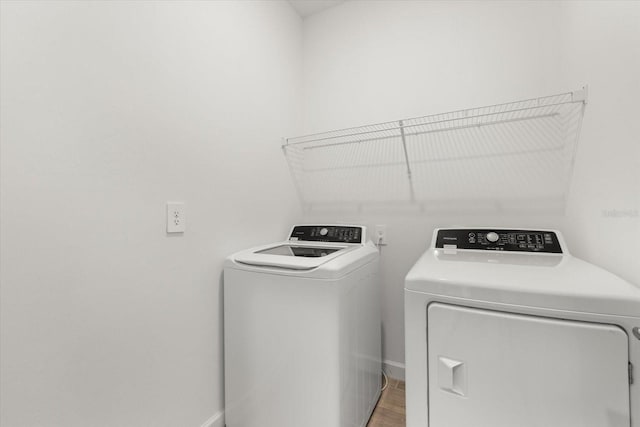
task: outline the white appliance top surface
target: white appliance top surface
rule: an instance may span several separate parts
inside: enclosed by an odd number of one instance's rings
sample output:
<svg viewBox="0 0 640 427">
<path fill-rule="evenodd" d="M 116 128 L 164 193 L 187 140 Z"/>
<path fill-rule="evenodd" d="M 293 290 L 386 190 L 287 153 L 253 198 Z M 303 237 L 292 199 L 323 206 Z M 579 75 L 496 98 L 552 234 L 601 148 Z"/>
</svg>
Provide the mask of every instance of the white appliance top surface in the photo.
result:
<svg viewBox="0 0 640 427">
<path fill-rule="evenodd" d="M 354 225 L 314 225 L 304 224 L 293 226 L 289 235 L 289 240 L 260 246 L 239 252 L 230 256 L 225 263 L 225 268 L 231 268 L 256 271 L 275 274 L 300 276 L 316 278 L 337 278 L 374 259 L 378 256 L 378 251 L 372 243 L 366 241 L 366 227 Z"/>
<path fill-rule="evenodd" d="M 228 257 L 225 263 L 225 268 L 231 268 L 276 274 L 301 276 L 313 278 L 326 278 L 330 279 L 339 277 L 377 258 L 379 252 L 371 242 L 364 244 L 342 244 L 319 242 L 298 242 L 284 241 L 260 246 L 239 252 Z M 292 256 L 288 254 L 278 254 L 283 247 L 294 250 L 299 249 L 304 252 L 310 250 L 322 252 L 323 247 L 329 250 L 325 256 Z"/>
<path fill-rule="evenodd" d="M 576 311 L 600 314 L 640 317 L 640 288 L 596 266 L 567 254 L 528 253 L 449 249 L 431 247 L 416 263 L 406 276 L 405 290 L 474 300 L 551 309 Z"/>
<path fill-rule="evenodd" d="M 249 265 L 268 266 L 297 270 L 307 270 L 316 268 L 360 246 L 361 245 L 337 245 L 334 243 L 314 242 L 298 243 L 298 244 L 286 241 L 260 246 L 237 253 L 233 257 L 236 262 Z M 316 251 L 321 252 L 320 256 L 295 256 L 296 249 L 304 252 L 311 251 Z M 324 246 L 326 252 L 321 251 Z M 294 255 L 287 254 L 287 252 L 293 253 Z"/>
</svg>

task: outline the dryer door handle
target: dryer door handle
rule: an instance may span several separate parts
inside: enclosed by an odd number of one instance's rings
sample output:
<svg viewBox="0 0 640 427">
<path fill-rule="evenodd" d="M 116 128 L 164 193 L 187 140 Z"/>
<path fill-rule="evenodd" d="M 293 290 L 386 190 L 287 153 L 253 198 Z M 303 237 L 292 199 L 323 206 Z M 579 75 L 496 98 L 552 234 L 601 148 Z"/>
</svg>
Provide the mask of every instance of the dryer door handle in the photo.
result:
<svg viewBox="0 0 640 427">
<path fill-rule="evenodd" d="M 466 396 L 466 366 L 464 362 L 440 356 L 438 359 L 438 384 L 441 389 L 448 392 L 462 396 Z"/>
</svg>

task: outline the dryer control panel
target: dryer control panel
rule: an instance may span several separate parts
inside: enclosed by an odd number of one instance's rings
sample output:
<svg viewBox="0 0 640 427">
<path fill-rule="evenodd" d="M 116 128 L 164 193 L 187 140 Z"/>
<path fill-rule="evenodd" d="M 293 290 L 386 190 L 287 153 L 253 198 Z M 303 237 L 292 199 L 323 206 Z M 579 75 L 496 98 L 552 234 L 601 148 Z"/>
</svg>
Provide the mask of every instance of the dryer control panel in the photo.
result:
<svg viewBox="0 0 640 427">
<path fill-rule="evenodd" d="M 499 229 L 477 229 L 438 229 L 436 238 L 435 247 L 438 248 L 486 250 L 520 252 L 531 252 L 559 254 L 563 253 L 558 237 L 555 232 L 534 230 Z"/>
<path fill-rule="evenodd" d="M 298 225 L 293 227 L 289 240 L 296 241 L 315 241 L 322 242 L 345 243 L 362 243 L 364 238 L 364 227 L 358 226 L 328 225 Z"/>
</svg>

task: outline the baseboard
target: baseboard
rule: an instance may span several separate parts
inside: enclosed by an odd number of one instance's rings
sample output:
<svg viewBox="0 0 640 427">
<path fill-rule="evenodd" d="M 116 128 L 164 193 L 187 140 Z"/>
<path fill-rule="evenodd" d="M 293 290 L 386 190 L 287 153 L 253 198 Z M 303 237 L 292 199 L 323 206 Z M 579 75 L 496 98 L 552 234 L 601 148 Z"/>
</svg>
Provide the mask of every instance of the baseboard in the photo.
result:
<svg viewBox="0 0 640 427">
<path fill-rule="evenodd" d="M 383 360 L 383 368 L 386 374 L 391 378 L 404 381 L 405 379 L 405 364 L 389 360 Z"/>
<path fill-rule="evenodd" d="M 225 427 L 225 425 L 224 410 L 222 410 L 215 414 L 202 424 L 201 427 Z"/>
</svg>

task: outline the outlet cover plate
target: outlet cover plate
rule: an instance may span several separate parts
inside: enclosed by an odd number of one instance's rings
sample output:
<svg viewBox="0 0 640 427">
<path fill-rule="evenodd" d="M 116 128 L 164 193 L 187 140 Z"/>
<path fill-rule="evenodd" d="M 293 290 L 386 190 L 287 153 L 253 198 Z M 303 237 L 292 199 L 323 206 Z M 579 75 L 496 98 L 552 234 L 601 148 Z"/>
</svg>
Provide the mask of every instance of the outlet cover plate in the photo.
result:
<svg viewBox="0 0 640 427">
<path fill-rule="evenodd" d="M 376 225 L 375 228 L 375 233 L 374 240 L 376 243 L 384 245 L 388 243 L 387 238 L 387 229 L 386 225 Z"/>
<path fill-rule="evenodd" d="M 167 233 L 182 233 L 186 231 L 186 225 L 185 206 L 184 202 L 167 202 Z"/>
</svg>

